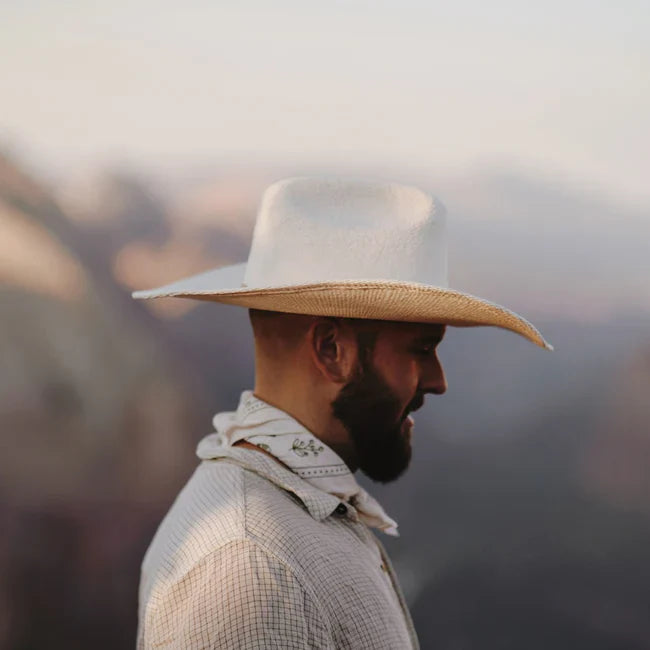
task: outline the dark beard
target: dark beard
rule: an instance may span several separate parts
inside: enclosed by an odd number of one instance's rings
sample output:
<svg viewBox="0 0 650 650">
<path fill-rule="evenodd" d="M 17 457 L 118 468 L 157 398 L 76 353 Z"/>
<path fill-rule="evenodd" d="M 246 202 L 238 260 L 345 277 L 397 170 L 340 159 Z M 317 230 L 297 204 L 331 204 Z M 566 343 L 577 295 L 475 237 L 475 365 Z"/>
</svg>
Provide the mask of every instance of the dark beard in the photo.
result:
<svg viewBox="0 0 650 650">
<path fill-rule="evenodd" d="M 343 424 L 349 433 L 355 449 L 358 466 L 371 480 L 385 483 L 395 480 L 405 471 L 410 462 L 412 450 L 408 435 L 403 432 L 402 425 L 409 411 L 402 413 L 399 401 L 390 387 L 375 369 L 371 362 L 360 361 L 352 379 L 345 385 L 331 405 L 333 413 Z"/>
</svg>

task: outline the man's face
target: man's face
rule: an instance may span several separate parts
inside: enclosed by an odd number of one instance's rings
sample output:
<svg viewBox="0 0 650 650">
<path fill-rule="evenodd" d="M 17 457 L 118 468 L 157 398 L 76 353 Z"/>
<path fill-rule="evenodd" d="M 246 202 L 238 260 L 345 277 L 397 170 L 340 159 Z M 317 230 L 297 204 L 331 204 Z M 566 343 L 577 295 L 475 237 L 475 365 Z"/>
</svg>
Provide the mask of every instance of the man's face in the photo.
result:
<svg viewBox="0 0 650 650">
<path fill-rule="evenodd" d="M 444 336 L 445 325 L 401 323 L 387 323 L 379 329 L 374 350 L 359 349 L 359 358 L 354 376 L 341 390 L 332 404 L 333 413 L 344 425 L 354 445 L 358 467 L 371 479 L 385 483 L 394 480 L 404 472 L 411 459 L 411 431 L 413 422 L 407 415 L 422 406 L 425 393 L 443 394 L 446 389 L 445 377 L 436 353 L 436 346 Z"/>
</svg>

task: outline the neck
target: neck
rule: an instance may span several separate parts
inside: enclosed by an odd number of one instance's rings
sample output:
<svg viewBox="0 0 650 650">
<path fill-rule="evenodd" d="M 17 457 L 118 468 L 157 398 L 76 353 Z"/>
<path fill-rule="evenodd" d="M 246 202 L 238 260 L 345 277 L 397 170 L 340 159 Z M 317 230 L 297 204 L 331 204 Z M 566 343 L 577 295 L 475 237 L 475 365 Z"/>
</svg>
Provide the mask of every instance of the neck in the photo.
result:
<svg viewBox="0 0 650 650">
<path fill-rule="evenodd" d="M 269 387 L 257 381 L 253 392 L 255 396 L 290 415 L 311 433 L 338 454 L 352 472 L 356 471 L 357 465 L 353 447 L 348 432 L 340 421 L 334 417 L 331 411 L 331 401 L 328 397 L 320 395 L 316 390 L 306 390 L 294 389 L 282 391 L 279 386 Z"/>
</svg>

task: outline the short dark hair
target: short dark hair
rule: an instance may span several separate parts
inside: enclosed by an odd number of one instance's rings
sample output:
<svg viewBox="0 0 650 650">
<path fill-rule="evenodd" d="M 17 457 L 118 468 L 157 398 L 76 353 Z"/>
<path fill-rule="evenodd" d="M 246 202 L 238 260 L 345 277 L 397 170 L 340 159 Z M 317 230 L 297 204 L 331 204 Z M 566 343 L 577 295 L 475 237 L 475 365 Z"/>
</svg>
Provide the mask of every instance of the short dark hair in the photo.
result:
<svg viewBox="0 0 650 650">
<path fill-rule="evenodd" d="M 364 369 L 370 364 L 374 351 L 379 330 L 378 325 L 374 322 L 369 322 L 362 319 L 347 319 L 354 322 L 355 328 L 355 334 L 358 348 L 359 362 Z"/>
<path fill-rule="evenodd" d="M 279 337 L 290 346 L 298 343 L 298 338 L 301 333 L 301 328 L 281 328 L 281 319 L 297 315 L 277 311 L 249 308 L 248 313 L 252 328 L 256 337 L 267 339 L 271 337 Z M 359 359 L 363 366 L 370 362 L 375 346 L 379 330 L 380 321 L 368 319 L 341 317 L 336 317 L 351 324 L 354 330 L 359 352 Z"/>
<path fill-rule="evenodd" d="M 303 328 L 299 327 L 298 317 L 294 314 L 269 310 L 263 310 L 252 308 L 248 308 L 249 319 L 256 339 L 263 341 L 268 341 L 273 340 L 290 349 L 298 344 Z M 290 322 L 293 326 L 288 326 Z"/>
</svg>

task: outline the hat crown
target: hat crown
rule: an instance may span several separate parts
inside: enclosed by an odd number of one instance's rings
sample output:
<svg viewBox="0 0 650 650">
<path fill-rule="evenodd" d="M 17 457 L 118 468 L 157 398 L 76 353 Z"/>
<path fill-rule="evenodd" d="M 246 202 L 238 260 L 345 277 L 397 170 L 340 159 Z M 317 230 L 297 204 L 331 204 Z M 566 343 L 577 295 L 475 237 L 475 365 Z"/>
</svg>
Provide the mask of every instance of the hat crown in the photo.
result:
<svg viewBox="0 0 650 650">
<path fill-rule="evenodd" d="M 445 209 L 439 200 L 416 187 L 367 179 L 304 176 L 285 179 L 270 185 L 264 193 L 259 208 L 244 280 L 244 287 L 266 287 L 339 281 L 383 280 L 424 283 L 444 288 L 448 286 Z"/>
</svg>

